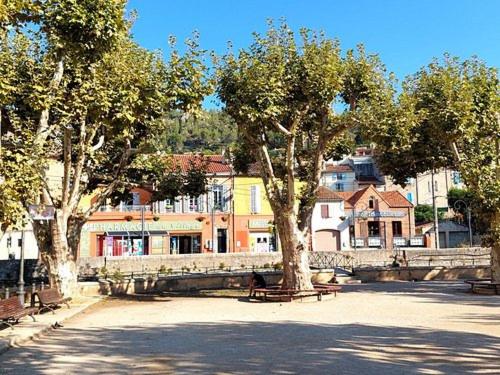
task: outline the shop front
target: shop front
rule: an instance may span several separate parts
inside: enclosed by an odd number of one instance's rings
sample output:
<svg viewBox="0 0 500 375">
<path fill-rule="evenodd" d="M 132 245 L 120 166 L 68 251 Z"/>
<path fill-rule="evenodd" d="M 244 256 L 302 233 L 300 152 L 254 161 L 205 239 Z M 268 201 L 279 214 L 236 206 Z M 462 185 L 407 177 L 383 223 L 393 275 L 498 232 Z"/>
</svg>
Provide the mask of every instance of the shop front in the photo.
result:
<svg viewBox="0 0 500 375">
<path fill-rule="evenodd" d="M 161 221 L 147 222 L 142 225 L 141 221 L 135 222 L 90 222 L 83 227 L 80 246 L 80 257 L 105 256 L 136 256 L 170 254 L 189 254 L 202 252 L 202 223 L 195 221 Z"/>
</svg>

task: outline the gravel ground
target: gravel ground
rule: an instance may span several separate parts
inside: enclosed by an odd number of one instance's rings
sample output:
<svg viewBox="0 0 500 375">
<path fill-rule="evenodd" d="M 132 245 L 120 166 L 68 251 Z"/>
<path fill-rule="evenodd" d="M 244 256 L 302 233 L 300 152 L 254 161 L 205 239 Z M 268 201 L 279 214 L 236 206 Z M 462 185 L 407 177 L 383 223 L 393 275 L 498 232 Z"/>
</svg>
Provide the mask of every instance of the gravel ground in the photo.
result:
<svg viewBox="0 0 500 375">
<path fill-rule="evenodd" d="M 309 301 L 286 303 L 268 303 L 250 302 L 238 292 L 211 293 L 188 297 L 168 296 L 153 296 L 114 298 L 98 303 L 82 314 L 65 322 L 64 327 L 23 347 L 13 349 L 1 356 L 0 372 L 16 374 L 170 374 L 452 374 L 483 373 L 500 374 L 500 296 L 471 295 L 462 282 L 391 282 L 344 286 L 344 292 L 321 302 Z"/>
</svg>

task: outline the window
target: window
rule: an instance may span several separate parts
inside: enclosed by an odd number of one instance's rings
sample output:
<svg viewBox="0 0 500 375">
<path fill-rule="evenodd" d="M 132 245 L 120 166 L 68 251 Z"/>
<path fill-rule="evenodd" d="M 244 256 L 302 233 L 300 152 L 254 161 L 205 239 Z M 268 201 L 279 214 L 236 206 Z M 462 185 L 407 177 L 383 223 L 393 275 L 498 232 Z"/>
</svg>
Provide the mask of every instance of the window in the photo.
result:
<svg viewBox="0 0 500 375">
<path fill-rule="evenodd" d="M 132 205 L 137 206 L 135 205 L 140 205 L 140 194 L 137 192 L 132 192 Z"/>
<path fill-rule="evenodd" d="M 376 221 L 374 222 L 368 222 L 368 232 L 369 236 L 380 236 L 380 222 Z"/>
<path fill-rule="evenodd" d="M 212 190 L 213 198 L 213 206 L 215 210 L 222 210 L 224 205 L 224 192 L 223 185 L 214 185 Z"/>
<path fill-rule="evenodd" d="M 392 224 L 392 229 L 393 235 L 394 237 L 398 236 L 398 237 L 402 236 L 402 222 L 400 221 L 393 221 Z"/>
<path fill-rule="evenodd" d="M 428 181 L 428 191 L 430 194 L 431 190 L 431 183 L 432 182 Z"/>
<path fill-rule="evenodd" d="M 335 184 L 335 189 L 333 190 L 341 192 L 344 191 L 344 184 L 340 183 L 336 183 L 338 184 Z"/>
<path fill-rule="evenodd" d="M 345 174 L 341 173 L 338 173 L 337 176 L 337 180 L 345 180 Z"/>
<path fill-rule="evenodd" d="M 374 197 L 370 197 L 369 200 L 369 208 L 372 209 L 374 208 Z"/>
<path fill-rule="evenodd" d="M 453 183 L 457 185 L 461 183 L 461 177 L 459 172 L 455 171 L 452 172 L 452 177 Z"/>
<path fill-rule="evenodd" d="M 408 192 L 407 195 L 407 200 L 411 202 L 412 204 L 414 203 L 413 198 L 413 194 L 412 192 Z"/>
<path fill-rule="evenodd" d="M 438 188 L 438 181 L 434 181 L 434 187 L 435 191 L 436 191 L 440 190 Z"/>
<path fill-rule="evenodd" d="M 260 186 L 256 185 L 252 185 L 251 187 L 250 185 L 250 208 L 252 214 L 260 213 L 261 207 Z"/>
<path fill-rule="evenodd" d="M 329 218 L 329 205 L 325 204 L 323 205 L 321 205 L 321 217 L 324 218 Z"/>
<path fill-rule="evenodd" d="M 185 212 L 197 212 L 198 210 L 198 198 L 189 196 L 190 197 L 185 197 Z"/>
</svg>

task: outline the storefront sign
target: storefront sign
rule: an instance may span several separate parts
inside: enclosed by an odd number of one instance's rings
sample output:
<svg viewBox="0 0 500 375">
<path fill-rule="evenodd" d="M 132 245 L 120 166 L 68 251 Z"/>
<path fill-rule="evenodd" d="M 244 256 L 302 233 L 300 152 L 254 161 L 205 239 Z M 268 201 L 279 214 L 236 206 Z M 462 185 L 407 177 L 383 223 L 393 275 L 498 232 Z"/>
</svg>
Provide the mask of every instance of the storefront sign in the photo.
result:
<svg viewBox="0 0 500 375">
<path fill-rule="evenodd" d="M 202 230 L 202 223 L 197 221 L 159 221 L 157 222 L 146 222 L 144 225 L 144 231 L 185 231 Z M 106 222 L 102 223 L 86 223 L 83 228 L 84 231 L 97 232 L 124 231 L 141 231 L 142 227 L 141 222 Z"/>
<path fill-rule="evenodd" d="M 268 219 L 262 219 L 258 220 L 249 220 L 248 224 L 248 228 L 250 229 L 261 228 L 266 228 L 266 229 L 271 225 Z"/>
<path fill-rule="evenodd" d="M 402 211 L 370 211 L 368 212 L 364 211 L 360 211 L 362 212 L 357 212 L 356 211 L 355 216 L 359 218 L 377 218 L 394 217 L 398 218 L 406 216 L 406 212 Z"/>
</svg>

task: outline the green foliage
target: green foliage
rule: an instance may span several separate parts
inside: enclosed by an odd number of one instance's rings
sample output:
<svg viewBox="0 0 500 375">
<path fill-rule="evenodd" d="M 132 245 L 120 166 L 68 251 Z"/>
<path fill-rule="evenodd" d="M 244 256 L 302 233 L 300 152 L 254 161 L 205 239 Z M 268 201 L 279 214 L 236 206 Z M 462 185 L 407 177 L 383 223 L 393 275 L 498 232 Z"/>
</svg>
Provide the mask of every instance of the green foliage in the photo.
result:
<svg viewBox="0 0 500 375">
<path fill-rule="evenodd" d="M 187 117 L 178 111 L 169 113 L 163 120 L 164 131 L 151 141 L 153 149 L 172 153 L 201 152 L 206 154 L 213 153 L 219 153 L 236 142 L 236 128 L 233 122 L 229 116 L 223 112 L 214 110 L 201 111 L 195 116 Z"/>
<path fill-rule="evenodd" d="M 434 221 L 434 211 L 432 206 L 430 205 L 417 205 L 414 210 L 415 220 L 417 224 L 425 223 Z M 438 220 L 442 220 L 444 217 L 444 213 L 438 210 Z"/>
<path fill-rule="evenodd" d="M 500 183 L 497 176 L 499 146 L 497 141 L 500 135 L 500 126 L 498 118 L 500 107 L 500 99 L 497 72 L 477 59 L 462 61 L 446 56 L 443 62 L 436 61 L 405 80 L 396 110 L 400 115 L 398 119 L 394 117 L 388 119 L 387 126 L 378 128 L 379 134 L 373 138 L 378 143 L 380 168 L 401 183 L 408 177 L 413 177 L 432 168 L 448 167 L 459 170 L 467 186 L 475 191 L 484 204 L 491 208 L 500 207 Z"/>
<path fill-rule="evenodd" d="M 234 150 L 236 169 L 245 172 L 252 161 L 258 161 L 262 167 L 266 191 L 276 215 L 283 213 L 283 209 L 296 209 L 301 229 L 307 229 L 319 182 L 321 163 L 324 158 L 335 157 L 352 147 L 354 134 L 359 133 L 363 127 L 376 124 L 383 108 L 391 103 L 393 92 L 392 81 L 386 77 L 385 69 L 377 56 L 367 54 L 362 46 L 343 55 L 338 41 L 326 38 L 323 34 L 303 29 L 297 37 L 284 22 L 277 27 L 271 23 L 266 35 L 254 34 L 254 42 L 250 47 L 236 54 L 230 53 L 222 57 L 217 63 L 217 94 L 225 106 L 225 110 L 237 124 L 240 146 Z M 291 182 L 297 177 L 304 183 L 300 193 Z M 292 207 L 297 197 L 301 202 L 299 207 Z M 334 107 L 343 109 L 334 112 Z"/>
</svg>

